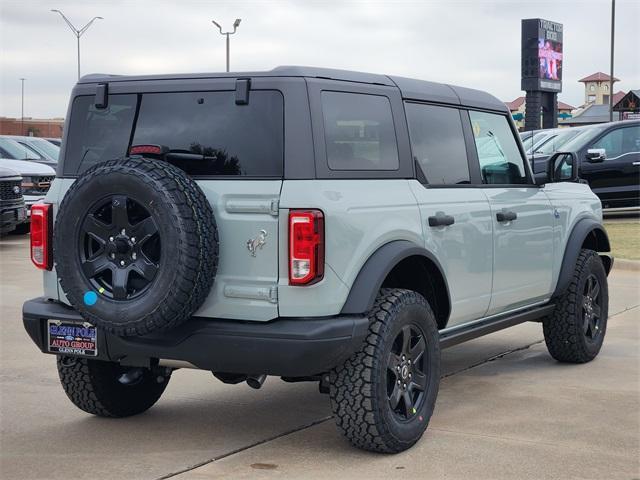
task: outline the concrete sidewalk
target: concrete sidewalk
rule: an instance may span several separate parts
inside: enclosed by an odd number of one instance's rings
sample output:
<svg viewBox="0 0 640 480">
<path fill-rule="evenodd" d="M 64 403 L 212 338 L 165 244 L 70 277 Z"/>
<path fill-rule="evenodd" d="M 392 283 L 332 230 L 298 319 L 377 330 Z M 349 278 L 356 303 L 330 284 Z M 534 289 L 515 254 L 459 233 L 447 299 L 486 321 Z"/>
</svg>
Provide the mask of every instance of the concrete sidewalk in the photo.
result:
<svg viewBox="0 0 640 480">
<path fill-rule="evenodd" d="M 224 478 L 348 478 L 386 479 L 407 476 L 411 478 L 538 479 L 542 478 L 627 479 L 640 477 L 640 431 L 639 306 L 611 318 L 605 345 L 597 360 L 585 365 L 562 365 L 549 358 L 544 342 L 510 353 L 443 379 L 435 413 L 427 433 L 413 449 L 398 455 L 378 455 L 354 450 L 340 437 L 331 419 L 322 423 L 226 457 L 177 476 L 181 480 Z"/>
</svg>

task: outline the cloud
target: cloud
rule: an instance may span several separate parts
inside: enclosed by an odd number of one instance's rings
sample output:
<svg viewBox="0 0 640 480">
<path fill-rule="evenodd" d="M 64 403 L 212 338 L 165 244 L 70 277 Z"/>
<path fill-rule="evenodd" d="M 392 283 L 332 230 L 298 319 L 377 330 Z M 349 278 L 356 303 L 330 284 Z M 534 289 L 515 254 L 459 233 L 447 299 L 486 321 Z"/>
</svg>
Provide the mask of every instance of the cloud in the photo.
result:
<svg viewBox="0 0 640 480">
<path fill-rule="evenodd" d="M 520 96 L 520 19 L 540 17 L 564 23 L 564 91 L 559 98 L 576 106 L 584 101 L 584 90 L 578 79 L 596 71 L 609 71 L 609 1 L 387 1 L 219 1 L 213 2 L 140 0 L 111 2 L 59 1 L 54 3 L 79 27 L 97 14 L 106 18 L 94 24 L 81 39 L 82 72 L 129 74 L 223 71 L 225 61 L 225 40 L 210 22 L 212 18 L 229 28 L 235 18 L 243 18 L 237 34 L 231 37 L 231 70 L 267 70 L 279 65 L 301 64 L 386 73 L 451 83 L 486 90 L 507 101 Z M 69 96 L 76 79 L 76 40 L 59 16 L 50 12 L 52 2 L 4 0 L 0 7 L 0 116 L 20 116 L 20 77 L 26 77 L 25 115 L 36 117 L 64 116 Z M 640 4 L 633 0 L 618 0 L 617 5 L 616 76 L 623 80 L 616 89 L 640 88 L 640 68 L 636 58 L 640 37 L 635 20 L 640 17 Z"/>
</svg>

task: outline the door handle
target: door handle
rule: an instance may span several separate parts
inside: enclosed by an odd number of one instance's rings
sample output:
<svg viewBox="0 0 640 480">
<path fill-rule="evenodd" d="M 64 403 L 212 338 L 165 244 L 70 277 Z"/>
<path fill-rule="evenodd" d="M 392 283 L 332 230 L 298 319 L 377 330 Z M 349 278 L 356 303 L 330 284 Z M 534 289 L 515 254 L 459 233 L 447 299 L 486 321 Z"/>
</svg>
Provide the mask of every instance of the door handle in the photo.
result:
<svg viewBox="0 0 640 480">
<path fill-rule="evenodd" d="M 497 213 L 496 216 L 498 222 L 509 222 L 517 219 L 517 213 L 510 211 L 503 211 Z"/>
<path fill-rule="evenodd" d="M 439 213 L 435 216 L 428 217 L 428 222 L 430 227 L 449 226 L 455 223 L 454 217 L 449 215 L 441 214 L 443 213 Z"/>
<path fill-rule="evenodd" d="M 640 161 L 635 161 L 637 162 L 633 162 L 632 165 L 635 166 L 640 166 Z"/>
</svg>

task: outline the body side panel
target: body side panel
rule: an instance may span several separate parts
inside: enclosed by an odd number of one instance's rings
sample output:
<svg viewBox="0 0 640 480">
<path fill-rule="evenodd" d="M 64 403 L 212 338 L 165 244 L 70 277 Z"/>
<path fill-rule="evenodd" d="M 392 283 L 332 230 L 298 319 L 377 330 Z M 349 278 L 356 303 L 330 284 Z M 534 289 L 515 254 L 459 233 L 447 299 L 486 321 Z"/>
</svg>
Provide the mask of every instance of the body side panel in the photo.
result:
<svg viewBox="0 0 640 480">
<path fill-rule="evenodd" d="M 552 238 L 554 222 L 553 210 L 550 201 L 538 186 L 522 186 L 524 187 L 484 188 L 482 190 L 489 200 L 494 228 L 494 263 L 493 286 L 491 303 L 487 314 L 492 315 L 548 298 L 552 290 L 552 282 L 554 247 Z M 497 222 L 497 214 L 503 210 L 517 213 L 517 218 L 510 222 Z"/>
<path fill-rule="evenodd" d="M 489 306 L 491 295 L 493 267 L 493 247 L 492 218 L 487 199 L 479 188 L 426 188 L 416 180 L 412 180 L 408 182 L 419 204 L 424 235 L 424 247 L 436 257 L 441 264 L 448 285 L 451 298 L 451 311 L 448 326 L 452 326 L 482 317 Z M 454 216 L 455 224 L 444 227 L 429 227 L 428 218 L 439 213 Z"/>
<path fill-rule="evenodd" d="M 418 246 L 423 246 L 421 220 L 416 201 L 409 188 L 407 180 L 398 179 L 378 180 L 345 180 L 284 181 L 280 203 L 280 227 L 281 237 L 287 230 L 287 209 L 321 209 L 325 217 L 325 277 L 321 282 L 309 287 L 288 286 L 287 243 L 286 235 L 280 243 L 280 280 L 278 289 L 281 316 L 314 316 L 338 314 L 346 301 L 350 288 L 367 259 L 380 247 L 395 240 L 406 240 Z"/>
<path fill-rule="evenodd" d="M 602 225 L 602 209 L 600 201 L 596 195 L 585 184 L 563 182 L 565 183 L 551 183 L 544 186 L 543 191 L 550 201 L 554 209 L 555 220 L 553 230 L 554 251 L 552 285 L 551 291 L 555 290 L 558 280 L 563 260 L 566 253 L 567 243 L 572 232 L 578 222 L 584 219 L 588 219 Z"/>
</svg>

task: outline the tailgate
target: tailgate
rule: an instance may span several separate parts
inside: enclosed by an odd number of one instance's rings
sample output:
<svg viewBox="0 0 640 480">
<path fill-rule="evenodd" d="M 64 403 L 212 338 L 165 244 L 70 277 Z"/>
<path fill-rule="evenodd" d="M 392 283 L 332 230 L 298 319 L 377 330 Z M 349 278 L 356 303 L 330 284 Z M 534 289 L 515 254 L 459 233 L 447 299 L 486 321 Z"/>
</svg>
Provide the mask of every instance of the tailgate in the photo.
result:
<svg viewBox="0 0 640 480">
<path fill-rule="evenodd" d="M 282 180 L 198 180 L 199 184 L 213 207 L 219 235 L 219 262 L 215 282 L 209 297 L 195 315 L 217 318 L 266 321 L 278 317 L 277 289 L 278 277 L 278 203 L 282 184 Z"/>
</svg>

